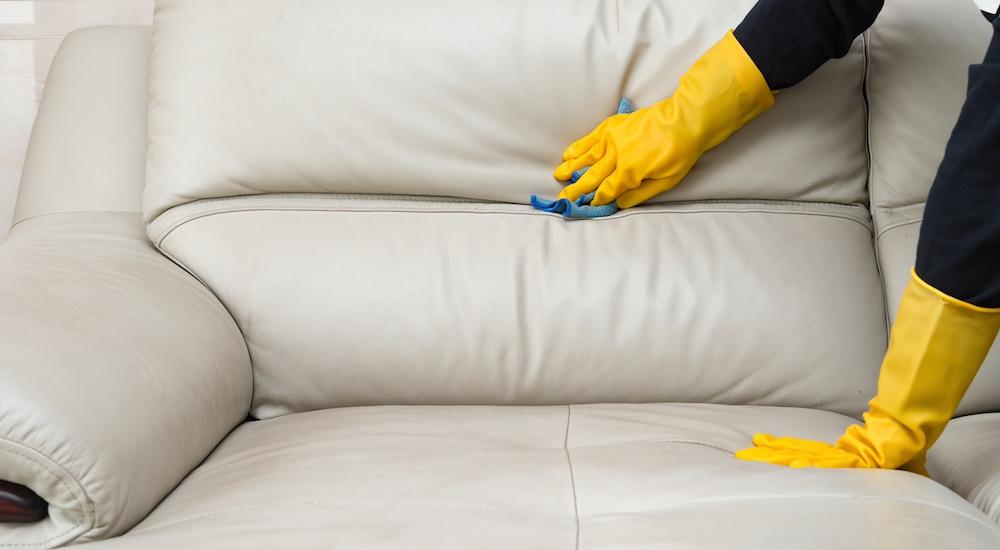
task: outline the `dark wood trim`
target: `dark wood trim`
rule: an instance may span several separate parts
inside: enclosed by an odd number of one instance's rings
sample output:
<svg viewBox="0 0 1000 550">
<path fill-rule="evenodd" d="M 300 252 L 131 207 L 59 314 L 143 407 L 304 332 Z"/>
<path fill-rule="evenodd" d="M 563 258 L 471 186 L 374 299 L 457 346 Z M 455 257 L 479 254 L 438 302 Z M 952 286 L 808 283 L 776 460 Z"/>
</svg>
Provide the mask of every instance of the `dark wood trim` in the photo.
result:
<svg viewBox="0 0 1000 550">
<path fill-rule="evenodd" d="M 47 502 L 30 489 L 24 486 L 0 480 L 0 523 L 32 523 L 46 519 L 48 512 L 48 506 Z"/>
</svg>

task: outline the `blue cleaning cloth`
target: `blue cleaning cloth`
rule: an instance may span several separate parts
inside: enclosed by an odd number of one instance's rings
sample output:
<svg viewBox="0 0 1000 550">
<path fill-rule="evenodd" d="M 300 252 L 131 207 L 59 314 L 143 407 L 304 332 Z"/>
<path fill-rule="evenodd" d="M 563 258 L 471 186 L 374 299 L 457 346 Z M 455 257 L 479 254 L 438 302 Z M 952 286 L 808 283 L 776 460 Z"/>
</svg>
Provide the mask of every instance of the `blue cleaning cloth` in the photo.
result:
<svg viewBox="0 0 1000 550">
<path fill-rule="evenodd" d="M 557 199 L 553 200 L 540 198 L 534 195 L 531 196 L 531 206 L 538 210 L 560 214 L 566 219 L 584 219 L 611 216 L 619 209 L 614 202 L 600 206 L 590 206 L 596 191 L 585 195 L 574 201 L 567 199 Z M 627 98 L 621 98 L 619 104 L 617 112 L 621 114 L 631 114 L 634 110 L 633 106 Z M 576 183 L 590 167 L 588 166 L 574 172 L 570 179 L 570 183 Z"/>
</svg>

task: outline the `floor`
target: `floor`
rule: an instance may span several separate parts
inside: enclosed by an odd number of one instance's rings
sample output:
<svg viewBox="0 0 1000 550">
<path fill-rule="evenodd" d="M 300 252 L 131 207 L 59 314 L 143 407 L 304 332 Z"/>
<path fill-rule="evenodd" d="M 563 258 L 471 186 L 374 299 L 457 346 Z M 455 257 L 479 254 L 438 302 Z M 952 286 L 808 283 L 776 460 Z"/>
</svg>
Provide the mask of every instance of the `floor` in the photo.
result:
<svg viewBox="0 0 1000 550">
<path fill-rule="evenodd" d="M 97 25 L 122 24 L 149 24 L 152 18 L 153 0 L 0 0 L 0 241 L 7 234 L 15 202 L 22 164 L 37 106 L 43 91 L 50 64 L 64 36 L 74 29 Z"/>
</svg>

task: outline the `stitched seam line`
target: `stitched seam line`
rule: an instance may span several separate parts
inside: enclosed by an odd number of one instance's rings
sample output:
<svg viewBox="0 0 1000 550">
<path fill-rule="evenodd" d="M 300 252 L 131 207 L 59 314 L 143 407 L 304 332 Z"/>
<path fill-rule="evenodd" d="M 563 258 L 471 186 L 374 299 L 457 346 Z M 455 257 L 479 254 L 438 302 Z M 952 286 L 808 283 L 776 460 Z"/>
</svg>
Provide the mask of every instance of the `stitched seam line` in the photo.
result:
<svg viewBox="0 0 1000 550">
<path fill-rule="evenodd" d="M 908 215 L 910 211 L 917 212 L 921 211 L 926 207 L 926 202 L 920 202 L 902 206 L 885 208 L 886 207 L 880 207 L 872 210 L 873 217 L 875 216 L 895 218 Z"/>
<path fill-rule="evenodd" d="M 580 533 L 580 519 L 574 472 L 568 442 L 571 419 L 571 405 L 567 405 L 567 413 L 566 430 L 564 440 L 564 450 L 567 461 L 573 500 L 573 507 L 575 522 L 575 530 L 574 549 L 579 550 Z"/>
<path fill-rule="evenodd" d="M 621 444 L 630 446 L 639 445 L 674 444 L 684 444 L 700 446 L 720 451 L 730 455 L 735 454 L 735 451 L 722 446 L 711 443 L 696 440 L 682 439 L 661 439 L 657 440 L 648 440 L 628 441 Z M 593 447 L 600 447 L 615 446 L 615 444 L 606 444 L 602 445 L 591 446 Z"/>
<path fill-rule="evenodd" d="M 509 208 L 525 206 L 523 210 L 496 210 L 463 208 L 460 203 L 440 202 L 438 207 L 423 205 L 415 202 L 412 207 L 396 206 L 387 208 L 371 205 L 338 206 L 333 204 L 326 206 L 318 206 L 314 203 L 292 203 L 256 206 L 252 205 L 243 206 L 210 208 L 185 215 L 170 225 L 181 223 L 187 219 L 200 217 L 211 214 L 252 211 L 337 211 L 383 213 L 403 212 L 408 213 L 455 213 L 529 215 L 543 217 L 552 217 L 552 213 L 526 209 L 525 205 L 503 205 Z M 707 212 L 720 213 L 737 212 L 787 214 L 824 214 L 862 221 L 869 219 L 869 212 L 865 209 L 865 216 L 852 213 L 853 207 L 838 207 L 834 205 L 809 204 L 809 208 L 803 208 L 804 203 L 789 203 L 786 208 L 767 208 L 786 205 L 773 202 L 761 203 L 735 202 L 703 203 L 678 203 L 671 205 L 656 205 L 637 210 L 622 211 L 612 216 L 591 219 L 594 221 L 605 221 L 634 215 L 669 214 L 692 212 L 703 213 Z M 715 205 L 715 208 L 707 207 L 696 210 L 681 209 L 695 204 Z M 747 206 L 760 206 L 753 210 Z"/>
<path fill-rule="evenodd" d="M 876 223 L 877 237 L 881 237 L 886 232 L 897 227 L 914 223 L 918 223 L 922 221 L 922 213 L 925 207 L 925 202 L 912 205 L 889 209 L 881 209 L 875 213 L 873 218 L 878 218 L 878 223 Z M 887 217 L 889 221 L 883 222 Z"/>
<path fill-rule="evenodd" d="M 876 209 L 874 213 L 885 213 L 893 215 L 897 215 L 898 213 L 905 212 L 912 210 L 921 210 L 925 207 L 926 201 L 922 201 L 916 203 L 893 207 L 881 207 Z"/>
<path fill-rule="evenodd" d="M 375 211 L 381 210 L 376 203 L 409 203 L 433 207 L 435 204 L 478 205 L 485 208 L 508 207 L 528 207 L 523 203 L 515 203 L 477 199 L 439 196 L 366 194 L 304 193 L 260 193 L 262 194 L 242 195 L 199 199 L 175 206 L 156 218 L 163 218 L 167 212 L 192 209 L 207 204 L 222 204 L 236 202 L 287 201 L 294 200 L 314 203 L 341 203 L 349 201 L 365 201 L 364 209 Z M 741 205 L 771 205 L 789 207 L 807 207 L 824 210 L 850 212 L 860 209 L 869 215 L 869 209 L 862 205 L 811 201 L 764 199 L 705 199 L 664 202 L 645 205 L 644 209 L 680 207 L 695 205 L 717 205 L 723 207 Z M 541 215 L 546 213 L 529 209 L 528 212 Z"/>
<path fill-rule="evenodd" d="M 866 188 L 868 192 L 868 209 L 872 220 L 873 230 L 877 230 L 874 214 L 878 200 L 875 182 L 874 156 L 872 149 L 872 112 L 870 91 L 871 61 L 871 51 L 869 43 L 871 28 L 861 34 L 863 59 L 864 63 L 861 87 L 861 98 L 864 109 L 865 123 L 865 149 L 867 165 L 866 182 Z M 889 299 L 886 289 L 886 281 L 882 264 L 880 251 L 877 245 L 878 236 L 873 239 L 873 252 L 875 263 L 875 267 L 880 284 L 882 299 L 883 317 L 886 334 L 885 340 L 888 345 L 888 334 L 891 328 Z"/>
<path fill-rule="evenodd" d="M 877 207 L 872 210 L 873 217 L 877 216 L 894 218 L 907 215 L 908 212 L 912 211 L 916 212 L 924 209 L 926 205 L 926 201 L 920 201 L 914 203 L 897 206 L 887 207 Z"/>
<path fill-rule="evenodd" d="M 522 203 L 517 203 L 440 196 L 404 195 L 342 194 L 318 193 L 274 193 L 270 194 L 240 195 L 201 199 L 181 204 L 171 208 L 156 219 L 167 217 L 169 212 L 190 210 L 212 204 L 251 203 L 251 207 L 237 207 L 232 210 L 253 208 L 253 202 L 272 201 L 284 202 L 289 201 L 303 201 L 302 206 L 306 203 L 325 203 L 334 206 L 338 203 L 352 201 L 364 203 L 352 207 L 366 211 L 389 211 L 393 209 L 378 206 L 379 203 L 408 203 L 432 208 L 436 205 L 477 205 L 484 208 L 527 207 Z M 723 210 L 740 205 L 799 207 L 807 206 L 815 210 L 839 211 L 846 213 L 861 209 L 870 215 L 870 210 L 862 205 L 809 201 L 762 199 L 706 199 L 667 202 L 645 205 L 644 210 L 655 209 L 659 210 L 695 205 L 714 205 L 721 206 Z M 528 209 L 529 213 L 544 215 L 548 213 Z M 269 208 L 275 205 L 267 204 L 264 208 Z M 155 219 L 149 225 L 156 225 Z"/>
<path fill-rule="evenodd" d="M 890 231 L 898 228 L 921 223 L 923 219 L 915 219 L 917 220 L 912 220 L 890 224 L 889 224 L 880 230 L 876 236 L 880 239 L 885 234 Z"/>
<path fill-rule="evenodd" d="M 868 191 L 869 211 L 874 211 L 877 199 L 874 181 L 874 156 L 872 152 L 871 111 L 870 79 L 871 75 L 870 34 L 870 28 L 861 34 L 862 44 L 862 51 L 864 64 L 861 87 L 861 97 L 865 114 L 865 146 L 868 166 L 866 187 Z"/>
<path fill-rule="evenodd" d="M 493 200 L 445 196 L 390 194 L 336 193 L 332 192 L 300 193 L 260 193 L 196 199 L 170 207 L 167 212 L 206 203 L 243 202 L 250 200 L 279 200 L 292 199 L 317 202 L 341 202 L 349 200 L 362 200 L 370 203 L 385 202 L 475 204 L 487 207 L 496 206 L 527 207 L 525 203 L 516 203 Z M 704 204 L 732 205 L 736 204 L 765 205 L 807 205 L 816 207 L 843 210 L 868 209 L 857 203 L 843 203 L 786 199 L 711 199 L 674 201 L 646 204 L 645 208 L 665 207 Z M 539 210 L 534 213 L 543 214 Z"/>
<path fill-rule="evenodd" d="M 444 208 L 432 210 L 398 208 L 388 209 L 371 209 L 359 207 L 334 207 L 318 208 L 313 205 L 286 205 L 270 207 L 249 207 L 237 209 L 230 208 L 209 210 L 187 215 L 156 233 L 155 240 L 157 247 L 175 230 L 188 223 L 206 217 L 231 213 L 246 212 L 275 212 L 286 211 L 309 212 L 363 212 L 386 213 L 463 214 L 505 215 L 517 215 L 547 217 L 561 217 L 557 214 L 531 211 L 509 212 L 484 211 L 456 208 Z M 623 213 L 607 218 L 596 218 L 587 221 L 605 222 L 639 215 L 665 215 L 718 213 L 795 215 L 836 218 L 856 223 L 871 234 L 872 228 L 867 222 L 846 213 L 807 211 L 802 210 L 748 209 L 736 207 L 732 209 L 708 209 L 667 211 L 663 210 L 651 211 L 635 211 Z"/>
<path fill-rule="evenodd" d="M 80 520 L 67 528 L 45 540 L 32 543 L 0 543 L 0 547 L 18 547 L 41 546 L 46 544 L 69 533 L 86 522 L 89 515 L 73 488 L 60 473 L 53 470 L 49 466 L 18 450 L 4 447 L 0 447 L 0 451 L 19 457 L 38 466 L 55 478 L 61 486 L 65 488 L 73 499 L 81 515 Z M 15 442 L 4 437 L 0 437 L 1 441 L 15 447 L 22 447 L 38 454 L 53 462 L 51 458 L 36 450 L 21 443 Z M 82 493 L 84 488 L 75 477 L 70 476 Z"/>
<path fill-rule="evenodd" d="M 293 505 L 314 507 L 319 506 L 339 506 L 364 504 L 385 506 L 402 505 L 425 506 L 430 505 L 477 509 L 502 512 L 526 518 L 537 519 L 539 514 L 496 505 L 444 500 L 396 499 L 391 500 L 379 499 L 355 498 L 357 499 L 328 499 L 297 501 L 292 503 L 282 503 L 283 506 Z M 207 512 L 186 517 L 146 528 L 132 530 L 126 536 L 142 534 L 186 522 L 240 511 L 265 509 L 270 507 L 265 505 L 246 505 Z"/>
<path fill-rule="evenodd" d="M 401 202 L 421 204 L 472 204 L 487 207 L 527 207 L 525 203 L 516 203 L 493 200 L 439 196 L 391 194 L 325 193 L 258 193 L 260 194 L 239 195 L 198 199 L 171 207 L 168 211 L 182 209 L 202 204 L 256 201 L 267 200 L 286 200 L 290 199 L 317 202 L 366 201 L 371 208 L 376 208 L 371 204 L 381 202 Z M 673 201 L 647 204 L 644 208 L 666 207 L 705 204 L 730 205 L 756 205 L 809 206 L 834 210 L 849 210 L 862 209 L 868 212 L 868 208 L 856 203 L 849 204 L 818 201 L 808 201 L 788 199 L 737 199 L 713 199 Z M 540 214 L 544 214 L 538 211 L 531 211 Z"/>
</svg>

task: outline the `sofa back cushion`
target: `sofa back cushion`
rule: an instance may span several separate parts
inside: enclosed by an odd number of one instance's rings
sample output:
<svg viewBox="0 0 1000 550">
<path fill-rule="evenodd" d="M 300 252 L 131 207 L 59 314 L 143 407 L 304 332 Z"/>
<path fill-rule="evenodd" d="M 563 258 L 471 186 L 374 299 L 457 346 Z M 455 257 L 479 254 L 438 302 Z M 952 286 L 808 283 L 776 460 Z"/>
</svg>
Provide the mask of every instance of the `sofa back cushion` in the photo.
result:
<svg viewBox="0 0 1000 550">
<path fill-rule="evenodd" d="M 317 0 L 160 0 L 157 4 L 151 78 L 150 141 L 146 210 L 149 220 L 169 208 L 195 199 L 266 193 L 373 193 L 462 197 L 524 204 L 531 194 L 554 196 L 562 186 L 550 176 L 565 147 L 615 111 L 621 96 L 641 107 L 670 96 L 684 70 L 748 12 L 754 0 L 671 1 L 667 0 L 436 0 L 416 3 L 405 0 L 328 1 Z M 683 187 L 660 200 L 771 199 L 865 203 L 866 167 L 862 86 L 864 63 L 860 41 L 845 59 L 829 64 L 802 86 L 784 92 L 773 110 L 704 158 Z"/>
<path fill-rule="evenodd" d="M 145 211 L 153 243 L 213 289 L 241 325 L 255 368 L 254 414 L 261 417 L 334 406 L 377 404 L 536 404 L 608 401 L 688 401 L 806 406 L 857 414 L 870 396 L 886 340 L 884 303 L 872 246 L 866 199 L 862 44 L 780 98 L 775 108 L 708 155 L 678 189 L 647 205 L 602 220 L 574 223 L 526 207 L 529 195 L 555 196 L 561 186 L 550 177 L 564 147 L 612 112 L 622 95 L 643 106 L 670 95 L 684 69 L 749 11 L 753 0 L 694 2 L 619 0 L 494 1 L 161 0 L 157 6 L 151 62 L 149 151 Z"/>
</svg>

